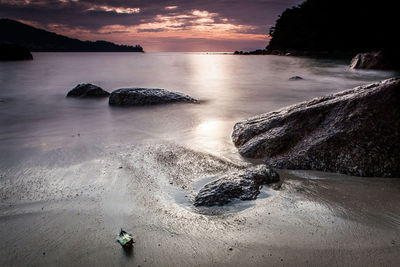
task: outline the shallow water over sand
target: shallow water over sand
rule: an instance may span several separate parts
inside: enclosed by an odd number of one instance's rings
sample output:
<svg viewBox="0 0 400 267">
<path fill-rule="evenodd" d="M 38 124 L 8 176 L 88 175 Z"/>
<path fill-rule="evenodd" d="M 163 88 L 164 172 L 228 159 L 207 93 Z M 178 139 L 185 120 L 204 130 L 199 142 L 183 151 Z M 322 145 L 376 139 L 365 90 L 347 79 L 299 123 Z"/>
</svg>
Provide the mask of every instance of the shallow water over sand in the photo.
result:
<svg viewBox="0 0 400 267">
<path fill-rule="evenodd" d="M 284 182 L 280 191 L 265 188 L 257 201 L 238 202 L 223 208 L 199 210 L 191 206 L 191 199 L 205 182 L 249 163 L 242 160 L 229 139 L 235 121 L 301 101 L 393 76 L 390 72 L 349 70 L 342 62 L 271 56 L 239 56 L 189 53 L 150 53 L 144 54 L 96 53 L 34 53 L 35 60 L 30 62 L 0 62 L 0 236 L 3 241 L 0 247 L 0 265 L 111 265 L 128 264 L 146 266 L 228 265 L 233 266 L 364 265 L 394 265 L 399 261 L 400 249 L 399 179 L 360 178 L 306 171 L 280 171 Z M 80 82 L 91 82 L 109 91 L 123 87 L 141 87 L 162 88 L 185 93 L 203 101 L 200 105 L 184 104 L 131 108 L 110 108 L 106 100 L 66 99 L 65 94 Z M 113 241 L 121 226 L 133 233 L 137 242 L 133 253 L 126 253 Z M 290 76 L 302 76 L 305 80 L 289 81 Z"/>
</svg>

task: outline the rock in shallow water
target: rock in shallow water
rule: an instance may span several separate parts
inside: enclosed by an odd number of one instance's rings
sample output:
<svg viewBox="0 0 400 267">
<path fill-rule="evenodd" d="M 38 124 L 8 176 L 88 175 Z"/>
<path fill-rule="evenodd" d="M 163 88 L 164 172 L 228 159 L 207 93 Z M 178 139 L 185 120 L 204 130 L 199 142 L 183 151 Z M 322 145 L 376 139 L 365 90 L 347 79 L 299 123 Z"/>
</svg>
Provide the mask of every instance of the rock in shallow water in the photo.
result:
<svg viewBox="0 0 400 267">
<path fill-rule="evenodd" d="M 291 77 L 287 80 L 292 81 L 303 80 L 303 78 L 299 76 L 294 76 L 292 77 Z"/>
<path fill-rule="evenodd" d="M 355 69 L 379 69 L 383 70 L 388 69 L 396 69 L 396 64 L 399 64 L 395 60 L 391 58 L 392 56 L 386 54 L 380 51 L 378 52 L 360 53 L 355 56 L 352 60 L 350 64 L 350 68 Z"/>
<path fill-rule="evenodd" d="M 267 164 L 278 168 L 322 170 L 360 176 L 400 177 L 400 78 L 393 78 L 384 81 L 358 87 L 332 95 L 318 98 L 288 107 L 274 112 L 266 113 L 236 124 L 232 136 L 233 142 L 238 148 L 241 155 L 251 158 L 264 158 Z"/>
<path fill-rule="evenodd" d="M 189 96 L 176 92 L 172 92 L 162 89 L 136 88 L 122 88 L 112 92 L 109 101 L 110 105 L 136 106 L 149 105 L 159 104 L 176 103 L 180 102 L 183 103 L 194 103 L 198 101 Z"/>
<path fill-rule="evenodd" d="M 67 97 L 107 97 L 111 94 L 110 93 L 95 85 L 87 83 L 82 83 L 84 84 L 79 84 L 70 91 L 68 92 Z"/>
<path fill-rule="evenodd" d="M 204 186 L 199 192 L 194 201 L 194 206 L 214 206 L 216 205 L 221 206 L 230 203 L 233 199 L 248 200 L 254 200 L 260 192 L 260 189 L 262 185 L 273 183 L 279 181 L 279 175 L 273 170 L 268 168 L 264 165 L 261 165 L 252 167 L 225 175 L 219 179 Z"/>
</svg>

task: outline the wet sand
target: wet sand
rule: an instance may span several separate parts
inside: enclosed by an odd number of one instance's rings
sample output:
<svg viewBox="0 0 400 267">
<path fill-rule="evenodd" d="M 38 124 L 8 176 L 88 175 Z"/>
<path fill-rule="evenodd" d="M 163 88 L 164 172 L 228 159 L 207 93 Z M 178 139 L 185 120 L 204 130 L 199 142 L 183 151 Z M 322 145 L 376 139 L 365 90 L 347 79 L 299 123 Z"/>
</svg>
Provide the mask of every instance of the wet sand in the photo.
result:
<svg viewBox="0 0 400 267">
<path fill-rule="evenodd" d="M 195 209 L 191 204 L 191 200 L 201 185 L 228 171 L 248 164 L 238 158 L 220 158 L 207 153 L 172 143 L 129 145 L 115 145 L 86 147 L 84 141 L 62 147 L 26 152 L 18 163 L 1 169 L 0 206 L 0 266 L 116 266 L 120 265 L 141 266 L 398 266 L 400 258 L 400 179 L 362 178 L 308 171 L 279 171 L 283 182 L 280 191 L 265 187 L 257 200 L 237 202 L 222 208 Z M 136 242 L 133 251 L 125 251 L 115 240 L 121 226 L 133 234 Z"/>
</svg>

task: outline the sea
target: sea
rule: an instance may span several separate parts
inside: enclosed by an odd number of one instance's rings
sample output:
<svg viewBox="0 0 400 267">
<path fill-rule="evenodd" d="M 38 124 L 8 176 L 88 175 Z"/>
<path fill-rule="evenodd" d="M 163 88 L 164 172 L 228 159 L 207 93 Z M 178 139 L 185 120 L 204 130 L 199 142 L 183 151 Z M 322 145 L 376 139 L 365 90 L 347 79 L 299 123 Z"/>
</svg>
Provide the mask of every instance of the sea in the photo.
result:
<svg viewBox="0 0 400 267">
<path fill-rule="evenodd" d="M 275 56 L 244 56 L 216 53 L 33 53 L 34 61 L 0 62 L 0 167 L 8 167 L 21 159 L 21 154 L 60 147 L 76 138 L 85 139 L 85 144 L 100 146 L 115 143 L 133 143 L 170 141 L 225 157 L 237 157 L 237 152 L 231 141 L 232 129 L 235 123 L 255 115 L 271 111 L 303 101 L 394 76 L 394 72 L 350 69 L 347 61 Z M 201 104 L 179 104 L 143 107 L 118 108 L 109 106 L 108 99 L 78 99 L 66 98 L 66 93 L 80 83 L 91 83 L 97 85 L 110 92 L 120 88 L 160 88 L 185 93 L 199 100 Z M 291 76 L 301 76 L 303 80 L 290 81 Z"/>
</svg>

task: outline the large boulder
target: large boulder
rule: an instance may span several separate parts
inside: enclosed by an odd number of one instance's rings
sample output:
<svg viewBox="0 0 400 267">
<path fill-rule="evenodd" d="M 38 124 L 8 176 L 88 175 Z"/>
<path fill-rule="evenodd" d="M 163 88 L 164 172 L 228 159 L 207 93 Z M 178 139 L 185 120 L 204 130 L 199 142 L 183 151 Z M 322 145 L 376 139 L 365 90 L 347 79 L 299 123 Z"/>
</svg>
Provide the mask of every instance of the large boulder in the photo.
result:
<svg viewBox="0 0 400 267">
<path fill-rule="evenodd" d="M 107 97 L 111 94 L 110 93 L 95 85 L 88 83 L 82 83 L 84 84 L 79 84 L 70 91 L 68 92 L 67 97 Z"/>
<path fill-rule="evenodd" d="M 248 200 L 254 200 L 260 192 L 262 185 L 270 184 L 279 181 L 279 175 L 274 171 L 264 165 L 257 165 L 259 166 L 252 167 L 242 170 L 227 174 L 216 180 L 205 185 L 199 192 L 194 201 L 194 206 L 214 206 L 216 205 L 221 206 L 230 203 L 233 199 Z"/>
<path fill-rule="evenodd" d="M 0 61 L 7 61 L 28 60 L 32 60 L 33 58 L 32 54 L 30 52 L 27 48 L 18 45 L 10 44 L 6 44 L 0 43 Z"/>
<path fill-rule="evenodd" d="M 280 168 L 319 170 L 361 176 L 400 177 L 400 78 L 394 78 L 344 91 L 328 96 L 317 98 L 276 111 L 260 115 L 236 124 L 232 135 L 233 141 L 242 156 L 252 158 L 263 158 L 267 164 Z"/>
<path fill-rule="evenodd" d="M 349 66 L 353 69 L 390 69 L 394 68 L 393 64 L 389 61 L 391 60 L 385 56 L 383 52 L 380 51 L 378 52 L 360 53 L 355 56 L 352 60 Z"/>
<path fill-rule="evenodd" d="M 123 88 L 113 91 L 109 99 L 109 104 L 112 105 L 135 106 L 162 104 L 183 102 L 184 103 L 194 103 L 198 101 L 187 95 L 175 92 L 171 92 L 163 89 L 135 88 Z"/>
</svg>

